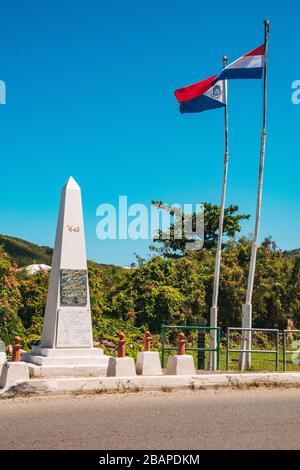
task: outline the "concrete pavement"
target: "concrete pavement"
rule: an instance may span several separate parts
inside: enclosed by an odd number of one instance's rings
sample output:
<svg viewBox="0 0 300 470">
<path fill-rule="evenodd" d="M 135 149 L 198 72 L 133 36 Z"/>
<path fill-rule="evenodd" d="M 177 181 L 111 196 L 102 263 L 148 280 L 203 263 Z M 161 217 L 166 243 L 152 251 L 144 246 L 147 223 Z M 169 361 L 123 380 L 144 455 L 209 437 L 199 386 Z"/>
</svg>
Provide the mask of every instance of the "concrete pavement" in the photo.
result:
<svg viewBox="0 0 300 470">
<path fill-rule="evenodd" d="M 74 396 L 75 395 L 22 398 L 0 400 L 0 449 L 96 449 L 101 450 L 124 449 L 254 449 L 300 449 L 300 390 L 281 388 L 259 388 L 244 391 L 228 389 L 217 390 L 191 390 L 129 393 Z"/>
</svg>

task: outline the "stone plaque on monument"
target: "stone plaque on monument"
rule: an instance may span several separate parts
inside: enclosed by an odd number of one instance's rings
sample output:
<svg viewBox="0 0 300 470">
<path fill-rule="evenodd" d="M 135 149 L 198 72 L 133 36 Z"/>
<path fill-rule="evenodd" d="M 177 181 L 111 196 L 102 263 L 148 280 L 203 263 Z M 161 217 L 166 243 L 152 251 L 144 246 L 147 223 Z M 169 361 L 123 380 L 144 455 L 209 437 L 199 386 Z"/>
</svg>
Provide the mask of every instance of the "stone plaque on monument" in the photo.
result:
<svg viewBox="0 0 300 470">
<path fill-rule="evenodd" d="M 61 269 L 60 274 L 60 304 L 63 306 L 87 306 L 87 271 L 82 269 Z"/>
<path fill-rule="evenodd" d="M 71 310 L 63 309 L 58 311 L 58 321 L 57 336 L 56 347 L 61 348 L 68 348 L 73 347 L 82 348 L 89 347 L 91 342 L 91 333 L 90 312 L 87 310 Z"/>
</svg>

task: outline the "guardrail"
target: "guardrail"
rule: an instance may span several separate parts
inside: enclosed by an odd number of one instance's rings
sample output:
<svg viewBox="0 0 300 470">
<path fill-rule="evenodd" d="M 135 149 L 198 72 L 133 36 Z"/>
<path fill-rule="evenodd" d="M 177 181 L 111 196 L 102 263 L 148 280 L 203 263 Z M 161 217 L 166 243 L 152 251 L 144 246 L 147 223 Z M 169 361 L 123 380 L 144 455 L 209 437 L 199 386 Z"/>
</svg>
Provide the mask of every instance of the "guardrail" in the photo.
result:
<svg viewBox="0 0 300 470">
<path fill-rule="evenodd" d="M 169 350 L 176 350 L 177 352 L 177 347 L 165 347 L 165 331 L 168 329 L 178 329 L 185 330 L 183 329 L 206 331 L 217 331 L 217 348 L 213 348 L 197 347 L 199 348 L 191 347 L 186 347 L 185 350 L 188 351 L 198 351 L 198 353 L 207 351 L 210 352 L 217 352 L 217 368 L 219 371 L 220 365 L 220 347 L 221 329 L 220 327 L 200 326 L 184 326 L 166 325 L 162 325 L 161 330 L 162 345 L 162 349 L 161 364 L 163 369 L 165 366 L 165 352 Z"/>
<path fill-rule="evenodd" d="M 227 327 L 227 334 L 226 357 L 226 370 L 229 370 L 230 354 L 231 352 L 242 353 L 257 353 L 276 354 L 276 371 L 280 370 L 279 369 L 279 329 L 271 329 L 257 328 Z M 230 331 L 253 332 L 257 331 L 264 332 L 271 332 L 276 333 L 276 350 L 270 350 L 248 349 L 230 349 Z"/>
<path fill-rule="evenodd" d="M 300 329 L 296 330 L 285 329 L 284 331 L 283 329 L 283 370 L 285 373 L 286 369 L 286 358 L 287 354 L 294 354 L 298 352 L 296 350 L 292 350 L 290 351 L 286 349 L 287 345 L 287 335 L 290 334 L 296 333 L 300 333 Z M 299 353 L 300 355 L 300 352 Z"/>
</svg>

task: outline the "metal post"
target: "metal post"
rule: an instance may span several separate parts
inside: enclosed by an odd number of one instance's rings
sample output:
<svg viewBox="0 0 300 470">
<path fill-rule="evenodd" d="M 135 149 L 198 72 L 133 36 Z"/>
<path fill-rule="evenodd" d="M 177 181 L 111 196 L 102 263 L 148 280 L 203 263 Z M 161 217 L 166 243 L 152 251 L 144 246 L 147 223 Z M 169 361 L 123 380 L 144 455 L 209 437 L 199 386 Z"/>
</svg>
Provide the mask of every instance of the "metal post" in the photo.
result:
<svg viewBox="0 0 300 470">
<path fill-rule="evenodd" d="M 278 373 L 279 367 L 279 330 L 277 330 L 276 335 L 276 370 Z"/>
<path fill-rule="evenodd" d="M 220 370 L 220 345 L 221 335 L 221 331 L 219 328 L 217 331 L 218 338 L 217 355 L 217 370 Z"/>
<path fill-rule="evenodd" d="M 198 350 L 197 365 L 198 370 L 205 369 L 205 351 L 202 351 Z M 198 348 L 205 348 L 205 329 L 198 329 Z M 204 318 L 200 318 L 198 322 L 199 326 L 206 326 L 206 321 Z"/>
<path fill-rule="evenodd" d="M 253 238 L 250 263 L 248 279 L 246 301 L 243 306 L 242 313 L 243 318 L 242 322 L 242 326 L 246 328 L 252 328 L 252 299 L 254 280 L 258 243 L 258 239 L 261 213 L 262 191 L 264 166 L 266 139 L 266 122 L 267 100 L 267 56 L 269 33 L 269 20 L 264 20 L 264 34 L 265 54 L 264 77 L 263 108 L 263 127 L 261 141 L 260 158 L 257 195 L 255 229 Z M 251 366 L 251 353 L 241 353 L 239 366 L 241 370 L 249 369 Z M 243 333 L 241 349 L 251 349 L 251 331 Z"/>
<path fill-rule="evenodd" d="M 214 278 L 213 289 L 212 306 L 210 310 L 210 327 L 217 328 L 218 306 L 219 282 L 220 274 L 221 257 L 222 249 L 222 239 L 223 233 L 224 215 L 226 195 L 227 178 L 228 168 L 228 151 L 229 147 L 228 142 L 228 114 L 227 91 L 227 80 L 224 80 L 225 107 L 224 108 L 225 134 L 225 146 L 224 161 L 223 174 L 222 189 L 220 210 L 219 223 L 217 247 L 215 263 Z M 217 340 L 217 330 L 213 329 L 210 333 L 210 348 L 216 351 L 210 352 L 209 359 L 210 357 L 209 366 L 210 370 L 216 370 L 217 366 L 216 360 Z M 226 67 L 228 59 L 225 55 L 222 59 L 224 68 Z"/>
<path fill-rule="evenodd" d="M 161 329 L 162 343 L 162 357 L 161 361 L 162 365 L 162 368 L 164 368 L 164 359 L 165 345 L 164 330 L 164 326 L 163 324 Z"/>
<path fill-rule="evenodd" d="M 229 370 L 229 357 L 230 341 L 230 330 L 231 329 L 227 328 L 227 336 L 226 353 L 226 370 Z"/>
<path fill-rule="evenodd" d="M 286 372 L 286 332 L 287 331 L 283 330 L 283 371 Z"/>
</svg>

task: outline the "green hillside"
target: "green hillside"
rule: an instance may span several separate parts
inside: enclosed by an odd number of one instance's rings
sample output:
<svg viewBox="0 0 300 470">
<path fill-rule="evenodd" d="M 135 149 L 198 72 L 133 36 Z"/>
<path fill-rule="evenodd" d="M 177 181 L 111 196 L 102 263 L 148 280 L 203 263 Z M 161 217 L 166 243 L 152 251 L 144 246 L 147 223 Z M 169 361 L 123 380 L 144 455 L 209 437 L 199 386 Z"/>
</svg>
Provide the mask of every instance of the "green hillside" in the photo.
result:
<svg viewBox="0 0 300 470">
<path fill-rule="evenodd" d="M 2 244 L 4 251 L 12 257 L 16 264 L 20 267 L 26 266 L 32 264 L 44 264 L 51 265 L 53 249 L 49 247 L 45 246 L 40 246 L 24 240 L 19 238 L 9 236 L 0 234 L 0 247 Z"/>
<path fill-rule="evenodd" d="M 290 250 L 283 252 L 288 256 L 292 257 L 299 256 L 300 254 L 300 250 L 299 248 L 297 249 Z"/>
<path fill-rule="evenodd" d="M 3 247 L 5 252 L 10 256 L 19 267 L 23 267 L 32 264 L 44 264 L 51 265 L 53 250 L 51 247 L 45 246 L 41 246 L 19 238 L 14 237 L 0 234 L 0 246 Z M 299 256 L 300 252 L 300 249 L 295 249 L 293 250 L 285 251 L 282 253 L 286 256 L 291 257 Z M 112 265 L 104 265 L 100 265 L 109 269 L 109 271 L 116 269 L 120 269 L 119 267 Z"/>
<path fill-rule="evenodd" d="M 0 234 L 0 244 L 3 248 L 5 253 L 7 253 L 19 267 L 24 267 L 33 264 L 44 264 L 51 265 L 53 249 L 47 246 L 41 246 L 22 239 Z M 118 274 L 121 271 L 125 271 L 120 266 L 101 264 L 93 261 L 89 261 L 89 265 L 92 267 L 102 267 L 106 273 L 113 276 Z"/>
</svg>

